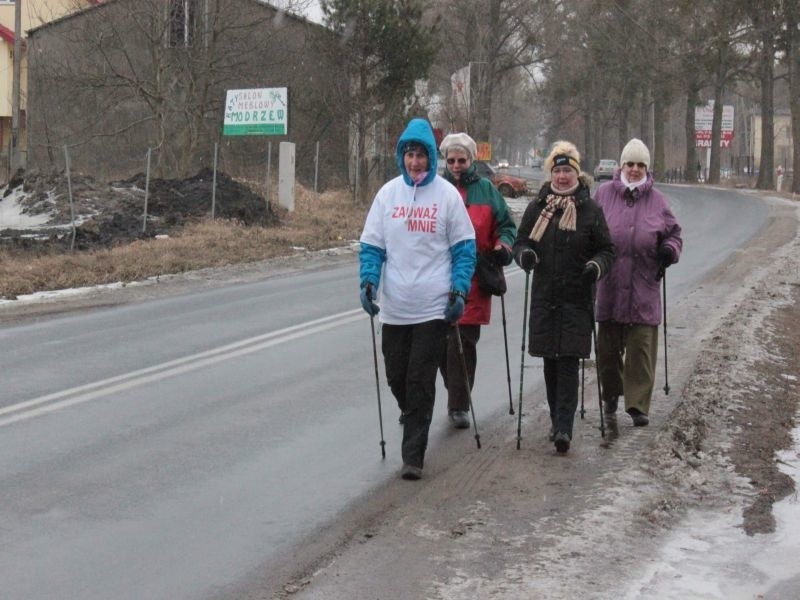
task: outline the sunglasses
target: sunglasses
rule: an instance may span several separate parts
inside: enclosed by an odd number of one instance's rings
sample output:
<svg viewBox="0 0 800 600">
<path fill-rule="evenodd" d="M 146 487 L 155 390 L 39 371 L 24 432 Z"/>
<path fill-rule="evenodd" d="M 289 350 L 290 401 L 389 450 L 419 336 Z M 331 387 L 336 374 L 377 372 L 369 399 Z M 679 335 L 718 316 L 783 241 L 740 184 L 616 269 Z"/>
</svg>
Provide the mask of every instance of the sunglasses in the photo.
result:
<svg viewBox="0 0 800 600">
<path fill-rule="evenodd" d="M 646 168 L 646 164 L 642 162 L 634 162 L 630 161 L 625 163 L 625 164 L 628 168 L 632 168 L 636 166 L 641 169 L 645 169 Z"/>
<path fill-rule="evenodd" d="M 447 164 L 451 165 L 457 163 L 461 165 L 463 165 L 467 163 L 468 159 L 466 158 L 447 158 L 446 160 Z"/>
</svg>

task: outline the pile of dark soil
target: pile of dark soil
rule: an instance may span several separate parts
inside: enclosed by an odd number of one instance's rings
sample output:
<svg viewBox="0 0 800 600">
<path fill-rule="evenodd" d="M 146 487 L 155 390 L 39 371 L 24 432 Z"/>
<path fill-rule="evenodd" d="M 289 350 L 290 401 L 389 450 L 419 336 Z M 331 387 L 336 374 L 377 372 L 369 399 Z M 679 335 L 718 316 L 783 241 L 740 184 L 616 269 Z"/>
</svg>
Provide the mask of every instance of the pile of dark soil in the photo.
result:
<svg viewBox="0 0 800 600">
<path fill-rule="evenodd" d="M 224 173 L 217 172 L 215 193 L 213 171 L 204 168 L 194 176 L 184 179 L 150 179 L 147 196 L 147 219 L 144 227 L 146 174 L 141 173 L 122 181 L 101 183 L 86 175 L 72 174 L 70 182 L 72 193 L 72 209 L 70 209 L 68 184 L 65 172 L 42 174 L 34 171 L 15 175 L 3 192 L 3 198 L 21 186 L 24 193 L 20 201 L 26 213 L 51 215 L 50 221 L 39 230 L 0 230 L 0 242 L 20 249 L 46 246 L 50 250 L 68 248 L 72 244 L 71 211 L 76 215 L 75 247 L 80 250 L 110 247 L 160 235 L 170 235 L 189 222 L 212 215 L 212 194 L 215 218 L 233 220 L 248 226 L 274 226 L 280 222 L 279 216 L 262 197 Z"/>
</svg>

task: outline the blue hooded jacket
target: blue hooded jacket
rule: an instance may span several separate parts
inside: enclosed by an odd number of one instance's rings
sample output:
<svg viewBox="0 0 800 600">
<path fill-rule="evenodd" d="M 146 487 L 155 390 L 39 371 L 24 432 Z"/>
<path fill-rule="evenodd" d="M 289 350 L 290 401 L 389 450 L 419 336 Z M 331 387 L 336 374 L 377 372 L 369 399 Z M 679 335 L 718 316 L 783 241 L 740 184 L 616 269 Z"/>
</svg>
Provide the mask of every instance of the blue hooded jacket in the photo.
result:
<svg viewBox="0 0 800 600">
<path fill-rule="evenodd" d="M 404 164 L 404 146 L 410 142 L 416 142 L 424 145 L 428 152 L 429 166 L 428 174 L 422 182 L 417 185 L 424 186 L 431 182 L 435 177 L 437 173 L 437 151 L 436 144 L 432 129 L 429 123 L 425 119 L 416 118 L 411 120 L 397 142 L 396 149 L 396 162 L 406 184 L 412 186 L 415 184 L 408 174 Z"/>
<path fill-rule="evenodd" d="M 405 183 L 410 186 L 415 186 L 404 165 L 404 146 L 410 142 L 420 143 L 428 150 L 429 168 L 426 176 L 418 186 L 425 186 L 434 180 L 437 175 L 437 148 L 432 128 L 426 120 L 414 117 L 409 123 L 397 142 L 396 149 L 396 161 Z M 452 263 L 451 278 L 452 289 L 459 292 L 465 297 L 469 290 L 476 261 L 476 248 L 475 239 L 459 241 L 449 248 Z M 379 285 L 382 265 L 386 258 L 386 250 L 362 242 L 359 255 L 360 261 L 360 285 L 363 289 L 369 282 L 376 291 Z"/>
</svg>

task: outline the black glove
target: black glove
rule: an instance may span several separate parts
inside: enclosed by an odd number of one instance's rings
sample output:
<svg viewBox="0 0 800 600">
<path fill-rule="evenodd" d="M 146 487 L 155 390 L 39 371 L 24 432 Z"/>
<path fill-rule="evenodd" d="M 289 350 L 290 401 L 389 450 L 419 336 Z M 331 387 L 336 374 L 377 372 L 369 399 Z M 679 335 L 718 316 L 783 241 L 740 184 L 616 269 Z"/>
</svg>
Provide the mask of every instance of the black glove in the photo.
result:
<svg viewBox="0 0 800 600">
<path fill-rule="evenodd" d="M 539 258 L 535 251 L 530 248 L 523 248 L 517 256 L 517 263 L 524 271 L 529 272 L 538 264 Z"/>
<path fill-rule="evenodd" d="M 666 245 L 660 245 L 657 251 L 657 258 L 659 266 L 664 269 L 670 266 L 674 261 L 674 251 L 670 246 Z"/>
<path fill-rule="evenodd" d="M 372 317 L 376 316 L 380 310 L 378 305 L 374 303 L 373 298 L 374 293 L 372 284 L 368 283 L 361 289 L 360 298 L 363 309 Z"/>
<path fill-rule="evenodd" d="M 497 265 L 503 267 L 509 265 L 512 261 L 513 258 L 511 253 L 506 247 L 502 246 L 496 249 L 492 250 L 489 254 L 490 259 Z"/>
<path fill-rule="evenodd" d="M 670 246 L 664 245 L 659 245 L 657 252 L 658 269 L 656 275 L 656 281 L 660 281 L 664 276 L 666 268 L 673 264 L 674 260 L 674 252 Z"/>
<path fill-rule="evenodd" d="M 581 279 L 584 284 L 588 286 L 592 285 L 596 282 L 598 278 L 600 273 L 598 265 L 595 263 L 590 261 L 585 265 L 583 270 L 581 274 Z"/>
</svg>

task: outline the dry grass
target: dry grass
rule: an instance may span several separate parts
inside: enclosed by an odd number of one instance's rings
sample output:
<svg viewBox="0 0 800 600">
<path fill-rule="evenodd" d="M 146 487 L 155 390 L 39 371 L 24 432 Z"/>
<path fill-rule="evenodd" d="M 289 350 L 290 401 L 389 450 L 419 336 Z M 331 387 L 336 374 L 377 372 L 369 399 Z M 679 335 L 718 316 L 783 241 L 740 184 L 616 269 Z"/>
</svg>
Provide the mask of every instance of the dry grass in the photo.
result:
<svg viewBox="0 0 800 600">
<path fill-rule="evenodd" d="M 130 282 L 155 276 L 183 272 L 202 268 L 257 261 L 292 254 L 297 246 L 315 250 L 342 245 L 347 241 L 358 239 L 368 207 L 354 206 L 350 195 L 343 191 L 332 191 L 317 195 L 298 186 L 294 213 L 280 210 L 281 224 L 276 227 L 246 227 L 232 222 L 204 220 L 184 227 L 178 234 L 166 239 L 139 241 L 110 249 L 69 254 L 57 254 L 52 252 L 20 253 L 0 249 L 0 297 L 15 298 L 21 294 L 118 282 Z"/>
</svg>

